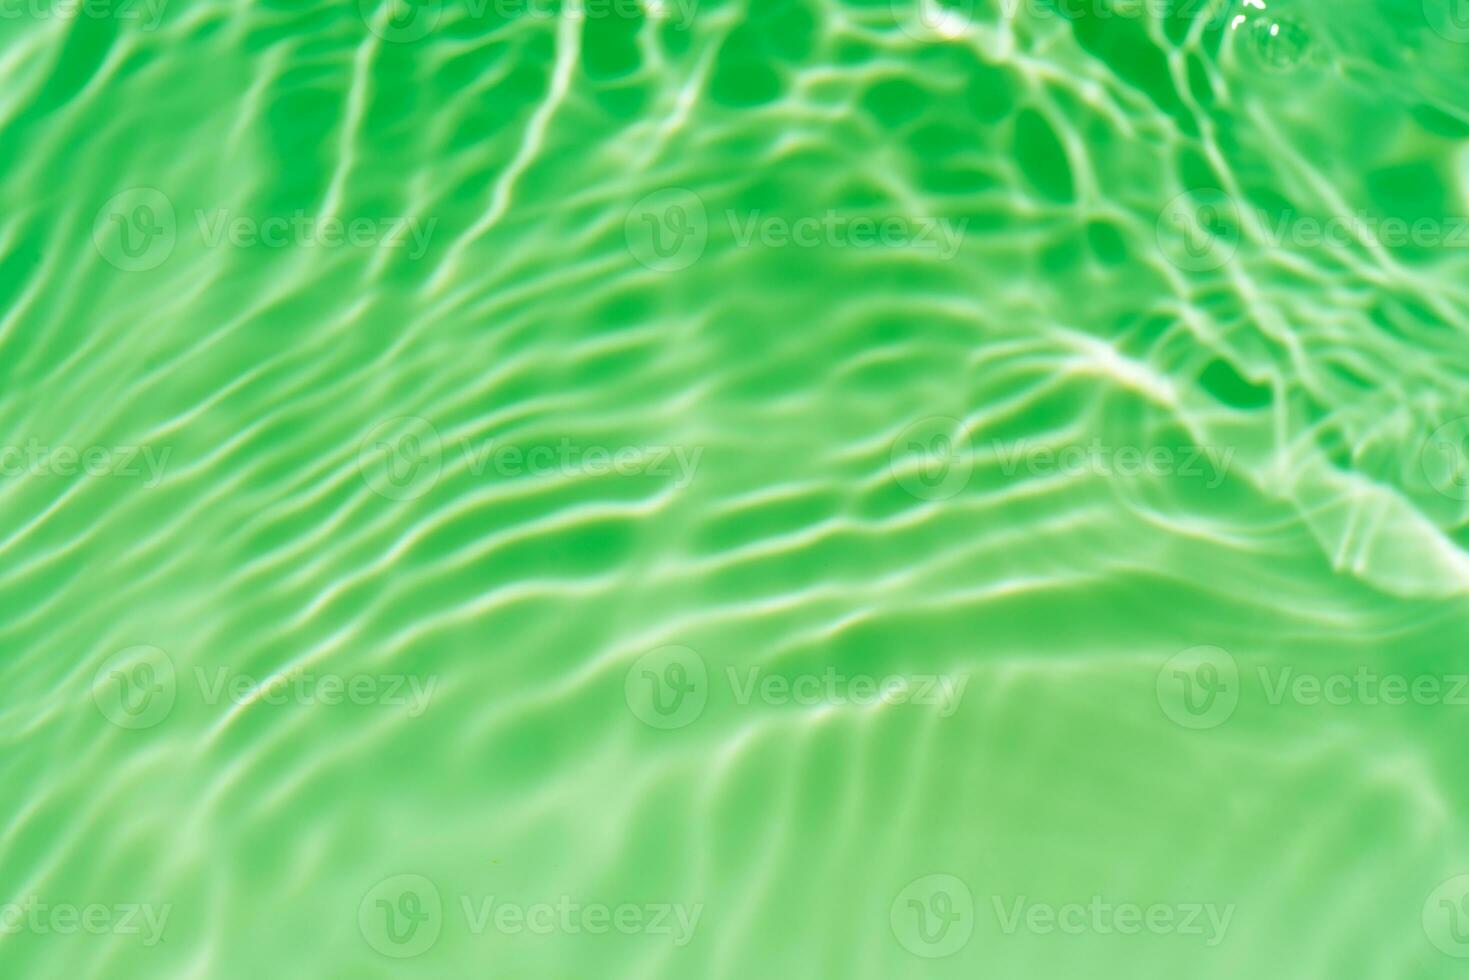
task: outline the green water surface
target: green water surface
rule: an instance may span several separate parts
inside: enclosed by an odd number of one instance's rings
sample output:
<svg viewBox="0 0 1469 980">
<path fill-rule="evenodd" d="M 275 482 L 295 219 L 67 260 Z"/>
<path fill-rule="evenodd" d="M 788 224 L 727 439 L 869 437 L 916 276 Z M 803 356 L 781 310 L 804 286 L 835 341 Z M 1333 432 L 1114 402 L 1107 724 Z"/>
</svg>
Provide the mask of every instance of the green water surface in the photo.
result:
<svg viewBox="0 0 1469 980">
<path fill-rule="evenodd" d="M 39 978 L 874 978 L 1449 980 L 1469 965 L 1469 787 L 1469 8 L 1458 0 L 176 0 L 13 0 L 0 17 L 0 977 Z"/>
</svg>

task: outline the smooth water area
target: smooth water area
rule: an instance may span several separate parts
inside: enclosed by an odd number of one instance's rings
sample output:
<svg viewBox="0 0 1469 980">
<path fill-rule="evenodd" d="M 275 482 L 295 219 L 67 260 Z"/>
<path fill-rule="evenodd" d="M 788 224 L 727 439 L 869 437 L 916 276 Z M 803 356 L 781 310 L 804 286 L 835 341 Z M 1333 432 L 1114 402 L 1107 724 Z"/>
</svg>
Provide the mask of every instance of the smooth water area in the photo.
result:
<svg viewBox="0 0 1469 980">
<path fill-rule="evenodd" d="M 0 976 L 42 978 L 1241 978 L 1432 980 L 1460 976 L 1469 953 L 1469 603 L 1469 12 L 1459 0 L 339 0 L 15 0 L 0 21 Z"/>
</svg>

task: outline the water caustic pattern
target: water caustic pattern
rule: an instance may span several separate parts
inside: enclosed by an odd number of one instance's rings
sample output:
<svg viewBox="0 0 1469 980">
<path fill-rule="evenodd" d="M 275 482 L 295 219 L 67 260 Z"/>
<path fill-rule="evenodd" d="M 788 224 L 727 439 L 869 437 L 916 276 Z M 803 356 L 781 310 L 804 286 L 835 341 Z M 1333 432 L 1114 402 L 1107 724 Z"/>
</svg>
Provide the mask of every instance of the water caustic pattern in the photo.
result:
<svg viewBox="0 0 1469 980">
<path fill-rule="evenodd" d="M 317 3 L 276 0 L 18 0 L 3 3 L 0 89 L 0 975 L 22 977 L 783 977 L 1450 978 L 1469 963 L 1469 655 L 1469 9 L 1459 0 L 469 0 Z"/>
</svg>

